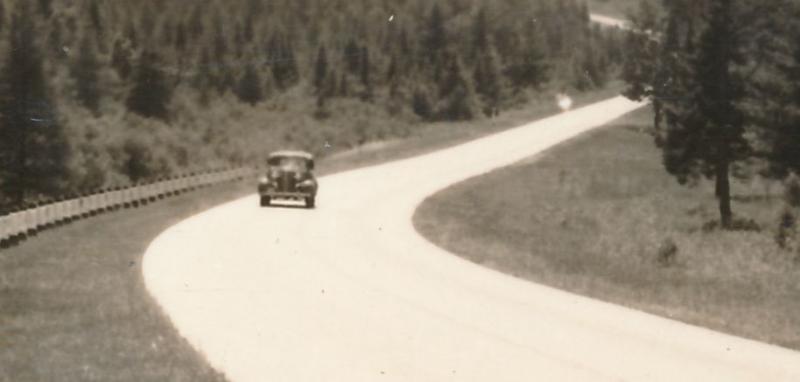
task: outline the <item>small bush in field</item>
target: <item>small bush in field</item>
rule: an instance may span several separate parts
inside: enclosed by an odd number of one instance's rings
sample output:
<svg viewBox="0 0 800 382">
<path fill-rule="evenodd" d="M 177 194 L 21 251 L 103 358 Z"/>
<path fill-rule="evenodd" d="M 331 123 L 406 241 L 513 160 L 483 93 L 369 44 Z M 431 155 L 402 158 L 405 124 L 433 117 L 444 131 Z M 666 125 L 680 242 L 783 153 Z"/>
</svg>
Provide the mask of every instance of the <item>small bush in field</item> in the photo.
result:
<svg viewBox="0 0 800 382">
<path fill-rule="evenodd" d="M 792 174 L 787 181 L 785 187 L 784 195 L 784 199 L 787 204 L 792 207 L 800 207 L 800 179 L 796 176 Z"/>
<path fill-rule="evenodd" d="M 741 218 L 735 217 L 731 223 L 730 227 L 725 230 L 732 231 L 739 231 L 760 232 L 762 229 L 760 225 L 754 220 L 749 218 Z M 721 224 L 717 219 L 706 222 L 701 228 L 704 233 L 709 233 L 717 230 L 721 228 Z"/>
<path fill-rule="evenodd" d="M 792 249 L 794 245 L 796 233 L 796 217 L 794 212 L 791 208 L 787 207 L 780 215 L 778 227 L 775 237 L 776 243 L 783 249 Z"/>
<path fill-rule="evenodd" d="M 665 238 L 661 243 L 658 248 L 656 256 L 656 260 L 659 265 L 663 267 L 669 267 L 675 264 L 677 259 L 677 255 L 679 250 L 678 247 L 672 238 Z"/>
<path fill-rule="evenodd" d="M 761 227 L 755 220 L 748 218 L 734 218 L 730 229 L 736 231 L 742 231 L 759 232 L 761 231 Z"/>
</svg>

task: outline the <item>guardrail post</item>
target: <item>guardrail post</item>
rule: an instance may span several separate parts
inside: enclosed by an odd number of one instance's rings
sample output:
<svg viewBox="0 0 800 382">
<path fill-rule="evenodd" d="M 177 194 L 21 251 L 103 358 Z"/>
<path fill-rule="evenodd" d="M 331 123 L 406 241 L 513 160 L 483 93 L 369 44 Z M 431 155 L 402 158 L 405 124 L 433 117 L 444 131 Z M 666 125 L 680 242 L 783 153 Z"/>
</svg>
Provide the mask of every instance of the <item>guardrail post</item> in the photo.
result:
<svg viewBox="0 0 800 382">
<path fill-rule="evenodd" d="M 114 211 L 121 209 L 123 207 L 121 203 L 121 191 L 122 187 L 120 186 L 116 186 L 110 191 L 110 195 L 111 210 Z"/>
<path fill-rule="evenodd" d="M 11 246 L 16 243 L 16 236 L 18 232 L 18 217 L 16 209 L 11 209 L 6 219 L 8 223 L 7 228 L 6 237 L 7 245 Z"/>
<path fill-rule="evenodd" d="M 9 247 L 9 242 L 8 237 L 9 239 L 10 226 L 9 215 L 7 210 L 3 209 L 4 210 L 0 210 L 0 248 L 4 249 Z"/>
<path fill-rule="evenodd" d="M 34 220 L 34 211 L 30 204 L 26 204 L 24 208 L 21 212 L 22 216 L 22 230 L 25 236 L 25 237 L 29 237 L 35 235 Z"/>
<path fill-rule="evenodd" d="M 81 219 L 85 219 L 88 215 L 89 204 L 89 200 L 88 195 L 84 192 L 80 194 L 78 205 L 78 209 L 79 213 L 78 218 Z"/>
<path fill-rule="evenodd" d="M 148 202 L 153 202 L 157 200 L 157 191 L 155 183 L 151 181 L 149 181 L 146 185 L 147 192 L 146 193 L 147 198 Z"/>
<path fill-rule="evenodd" d="M 61 222 L 61 198 L 55 198 L 52 202 L 52 212 L 49 219 L 52 227 L 57 227 Z"/>
<path fill-rule="evenodd" d="M 66 195 L 62 201 L 62 215 L 61 219 L 63 224 L 67 224 L 71 222 L 72 206 L 72 198 L 70 195 Z"/>
<path fill-rule="evenodd" d="M 115 186 L 114 189 L 114 209 L 119 210 L 131 207 L 132 203 L 131 198 L 128 191 L 128 188 L 123 186 Z"/>
<path fill-rule="evenodd" d="M 163 178 L 158 178 L 155 183 L 156 188 L 157 192 L 157 196 L 158 200 L 163 200 L 166 196 L 166 195 Z"/>
<path fill-rule="evenodd" d="M 71 222 L 75 221 L 75 217 L 77 216 L 77 197 L 73 194 L 72 194 L 68 197 L 67 206 L 67 222 L 71 223 Z"/>
<path fill-rule="evenodd" d="M 110 208 L 111 203 L 110 194 L 110 188 L 108 188 L 103 190 L 98 194 L 99 198 L 99 206 L 98 213 L 103 213 L 107 212 Z"/>
<path fill-rule="evenodd" d="M 38 206 L 36 212 L 36 229 L 40 231 L 45 230 L 47 227 L 48 210 L 48 206 L 46 201 L 42 201 L 37 204 Z"/>
</svg>

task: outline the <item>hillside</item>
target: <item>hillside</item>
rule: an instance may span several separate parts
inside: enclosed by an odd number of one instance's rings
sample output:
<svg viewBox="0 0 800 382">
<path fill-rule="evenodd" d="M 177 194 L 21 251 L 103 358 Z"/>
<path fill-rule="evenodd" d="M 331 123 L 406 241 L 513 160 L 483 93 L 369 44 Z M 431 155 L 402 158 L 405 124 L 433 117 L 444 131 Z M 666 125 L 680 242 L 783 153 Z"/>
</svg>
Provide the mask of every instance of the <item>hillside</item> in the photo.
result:
<svg viewBox="0 0 800 382">
<path fill-rule="evenodd" d="M 431 3 L 420 0 L 389 2 L 332 0 L 328 1 L 250 0 L 188 2 L 179 0 L 124 2 L 96 0 L 37 0 L 0 2 L 0 50 L 7 52 L 0 68 L 0 109 L 7 111 L 0 123 L 0 180 L 0 205 L 12 206 L 52 197 L 216 167 L 257 163 L 272 148 L 290 146 L 323 154 L 359 146 L 367 142 L 407 136 L 421 126 L 433 122 L 453 122 L 489 118 L 508 108 L 522 107 L 537 99 L 550 99 L 555 91 L 581 92 L 604 86 L 620 61 L 619 36 L 590 27 L 586 5 L 570 0 L 523 2 L 516 0 L 489 1 L 456 0 Z"/>
</svg>

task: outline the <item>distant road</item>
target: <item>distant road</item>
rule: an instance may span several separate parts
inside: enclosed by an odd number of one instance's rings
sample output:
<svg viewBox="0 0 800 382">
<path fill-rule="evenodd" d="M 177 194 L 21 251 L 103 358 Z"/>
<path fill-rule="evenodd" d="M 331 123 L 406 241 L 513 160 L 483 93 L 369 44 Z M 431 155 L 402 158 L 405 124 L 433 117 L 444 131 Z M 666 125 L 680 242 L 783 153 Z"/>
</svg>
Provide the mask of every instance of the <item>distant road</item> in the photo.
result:
<svg viewBox="0 0 800 382">
<path fill-rule="evenodd" d="M 630 24 L 628 21 L 593 13 L 590 16 L 591 21 L 604 26 L 614 27 L 622 29 L 630 29 Z"/>
<path fill-rule="evenodd" d="M 146 285 L 179 330 L 212 364 L 234 381 L 658 381 L 800 381 L 800 353 L 699 328 L 531 283 L 471 263 L 430 244 L 415 231 L 410 218 L 424 198 L 454 183 L 530 157 L 572 137 L 595 128 L 641 106 L 619 96 L 451 148 L 404 160 L 321 178 L 317 209 L 259 208 L 255 195 L 207 211 L 173 226 L 154 241 L 146 253 L 143 266 Z"/>
</svg>

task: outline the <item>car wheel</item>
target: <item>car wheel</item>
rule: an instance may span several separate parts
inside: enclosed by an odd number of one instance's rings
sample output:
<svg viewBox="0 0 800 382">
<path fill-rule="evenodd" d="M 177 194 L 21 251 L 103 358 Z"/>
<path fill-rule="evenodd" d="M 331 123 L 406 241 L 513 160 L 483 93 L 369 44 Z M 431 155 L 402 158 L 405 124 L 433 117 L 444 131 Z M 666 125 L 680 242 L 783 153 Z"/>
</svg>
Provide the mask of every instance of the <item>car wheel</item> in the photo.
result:
<svg viewBox="0 0 800 382">
<path fill-rule="evenodd" d="M 310 197 L 306 197 L 305 200 L 306 208 L 314 208 L 315 206 L 315 197 L 311 196 Z"/>
<path fill-rule="evenodd" d="M 263 207 L 269 206 L 271 201 L 269 196 L 261 196 L 260 201 L 260 206 Z"/>
</svg>

